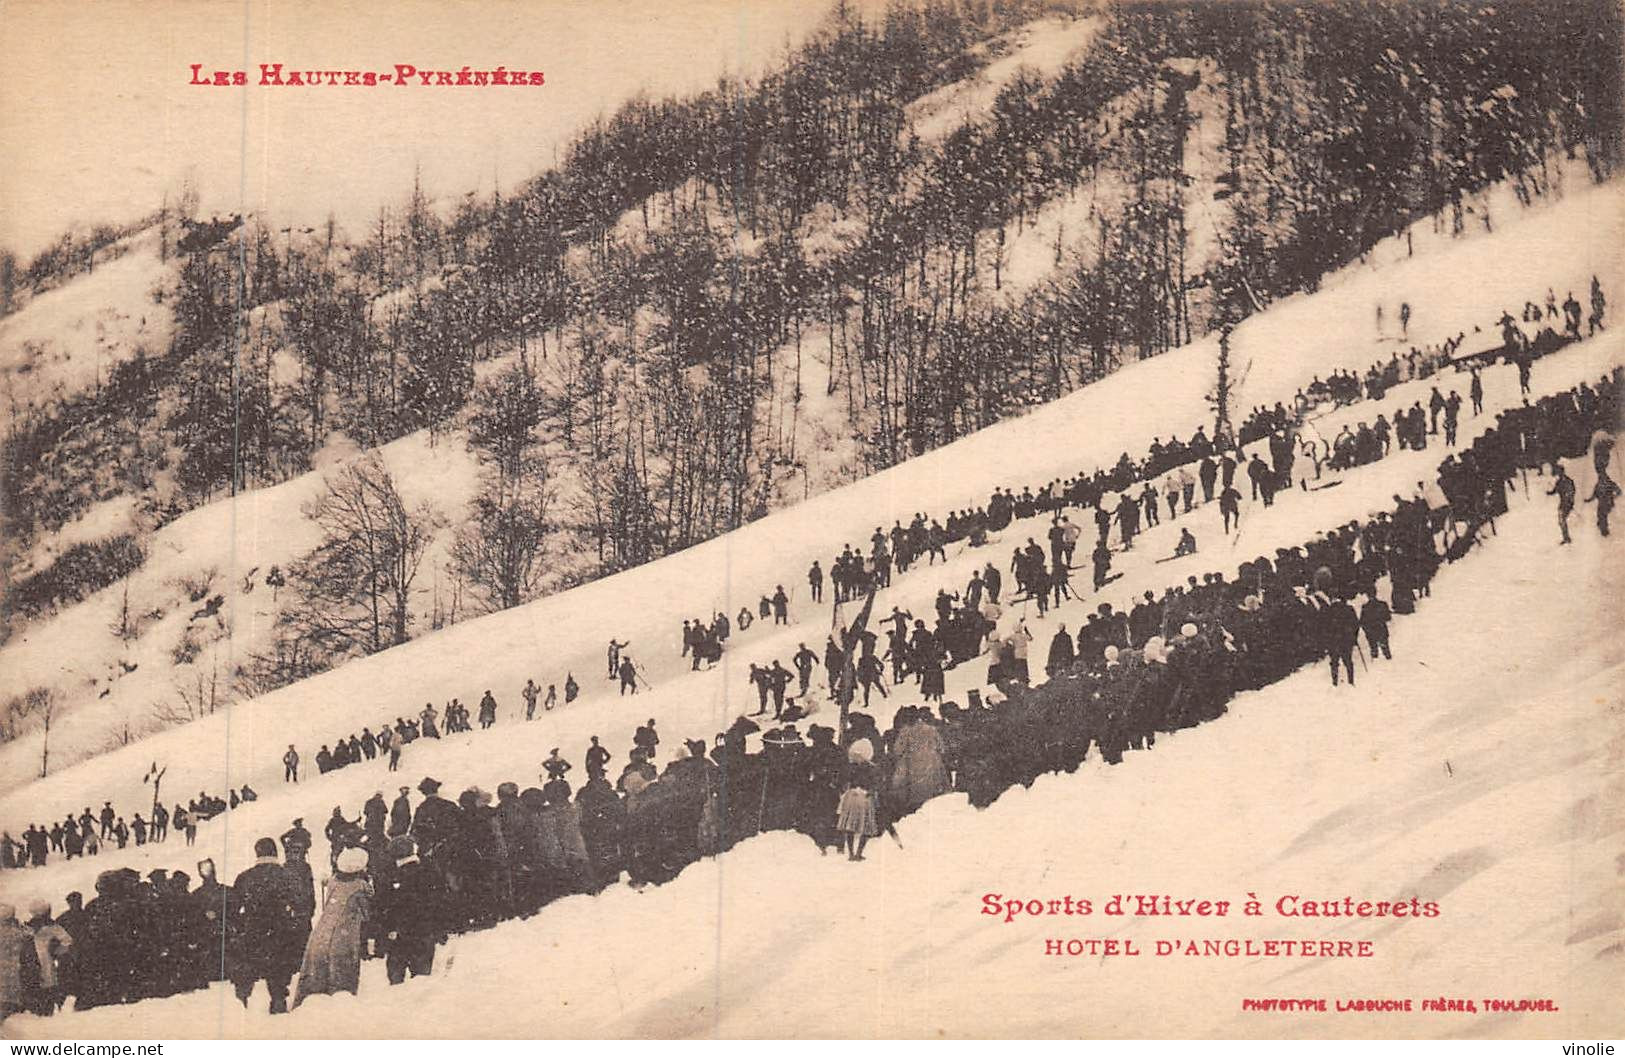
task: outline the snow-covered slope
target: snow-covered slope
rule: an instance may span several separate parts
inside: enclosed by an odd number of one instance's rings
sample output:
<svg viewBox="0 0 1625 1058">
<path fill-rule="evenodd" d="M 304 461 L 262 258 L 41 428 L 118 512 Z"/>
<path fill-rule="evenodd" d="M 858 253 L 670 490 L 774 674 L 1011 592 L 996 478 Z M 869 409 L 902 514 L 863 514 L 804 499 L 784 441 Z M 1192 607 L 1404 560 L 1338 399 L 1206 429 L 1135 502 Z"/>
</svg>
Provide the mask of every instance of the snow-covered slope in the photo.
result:
<svg viewBox="0 0 1625 1058">
<path fill-rule="evenodd" d="M 374 1033 L 417 1035 L 425 1024 L 454 1024 L 473 996 L 509 996 L 520 979 L 526 1001 L 482 1003 L 479 1035 L 895 1036 L 1012 1034 L 1046 1036 L 1612 1036 L 1621 1030 L 1617 983 L 1621 956 L 1621 696 L 1625 649 L 1606 614 L 1624 585 L 1617 543 L 1582 530 L 1573 548 L 1558 549 L 1546 502 L 1521 497 L 1482 549 L 1442 572 L 1418 614 L 1395 624 L 1395 661 L 1374 662 L 1356 687 L 1332 692 L 1319 666 L 1234 701 L 1227 717 L 1169 738 L 1112 769 L 1092 758 L 1075 776 L 1045 776 L 978 813 L 957 794 L 940 798 L 900 825 L 901 849 L 880 838 L 866 863 L 819 857 L 805 837 L 781 833 L 754 839 L 652 891 L 623 888 L 557 902 L 532 920 L 453 940 L 434 977 L 387 990 L 379 963 L 364 967 L 361 997 L 319 998 L 275 1023 L 237 1006 L 227 988 L 92 1014 L 7 1021 L 17 1035 L 130 1036 L 132 1025 L 201 1026 L 225 1036 L 342 1036 L 363 1016 Z M 982 914 L 985 893 L 1046 899 L 1140 893 L 1231 900 L 1237 911 L 1222 919 L 1073 918 L 1004 920 Z M 1154 954 L 1158 940 L 1250 938 L 1370 941 L 1369 959 L 1220 958 Z M 1437 900 L 1439 918 L 1305 920 L 1274 915 L 1275 901 L 1291 894 L 1307 900 Z M 1243 998 L 1411 999 L 1412 1013 L 1243 1013 Z M 1557 1000 L 1554 1013 L 1422 1013 L 1426 997 Z M 1142 955 L 1075 959 L 1044 954 L 1046 938 L 1132 939 Z M 1256 894 L 1266 917 L 1242 918 L 1240 904 Z M 233 820 L 244 840 L 270 820 Z"/>
<path fill-rule="evenodd" d="M 154 296 L 162 284 L 172 278 L 172 267 L 160 261 L 157 229 L 151 229 L 119 243 L 122 255 L 97 266 L 95 270 L 34 298 L 16 312 L 0 320 L 0 430 L 24 411 L 47 405 L 50 401 L 91 389 L 106 381 L 116 363 L 133 358 L 141 348 L 154 355 L 167 349 L 172 325 L 171 309 Z"/>
<path fill-rule="evenodd" d="M 1187 435 L 1202 420 L 1216 342 L 1207 340 L 1138 364 L 1061 401 L 843 489 L 819 496 L 673 558 L 421 642 L 422 653 L 365 662 L 353 673 L 291 688 L 251 708 L 279 728 L 330 694 L 354 706 L 326 723 L 293 721 L 307 756 L 328 739 L 456 695 L 468 699 L 475 681 L 510 702 L 528 676 L 544 684 L 598 671 L 608 638 L 633 639 L 639 660 L 658 673 L 660 660 L 675 654 L 680 619 L 751 604 L 779 582 L 794 590 L 813 558 L 827 559 L 844 541 L 863 542 L 878 524 L 982 503 L 993 485 L 1044 481 L 1113 463 L 1121 451 L 1143 452 L 1153 436 Z M 1413 306 L 1409 341 L 1426 344 L 1482 324 L 1550 287 L 1584 293 L 1594 273 L 1609 291 L 1625 291 L 1625 263 L 1613 248 L 1625 244 L 1625 188 L 1617 184 L 1573 186 L 1565 198 L 1503 219 L 1492 234 L 1418 241 L 1415 257 L 1400 257 L 1397 239 L 1332 279 L 1318 294 L 1291 299 L 1244 323 L 1234 336 L 1239 409 L 1286 399 L 1311 378 L 1337 367 L 1361 368 L 1393 348 L 1397 337 L 1373 330 L 1376 306 L 1392 321 L 1402 300 Z M 219 651 L 225 665 L 261 647 L 273 613 L 246 584 L 315 546 L 317 534 L 298 509 L 321 488 L 319 471 L 273 488 L 215 502 L 164 528 L 152 544 L 147 566 L 131 578 L 131 607 L 166 612 L 133 646 L 111 633 L 124 602 L 120 584 L 33 626 L 0 649 L 0 698 L 48 685 L 60 695 L 52 756 L 55 769 L 105 751 L 133 724 L 137 735 L 154 726 L 154 707 L 177 701 L 176 681 L 195 682 L 197 671 L 169 667 L 168 656 L 196 609 L 177 584 L 214 568 L 230 634 Z M 414 434 L 384 449 L 409 501 L 430 496 L 448 513 L 461 509 L 473 485 L 472 461 L 455 438 L 431 449 L 427 434 Z M 506 644 L 500 657 L 476 652 L 487 675 L 441 666 L 443 678 L 423 686 L 415 675 L 378 679 L 370 673 L 416 671 L 420 658 L 494 641 Z M 0 747 L 0 787 L 15 790 L 39 772 L 42 734 L 35 729 Z M 122 804 L 140 799 L 130 788 L 155 757 L 178 752 L 155 746 L 130 750 L 135 764 L 115 764 L 91 785 Z M 243 744 L 234 767 L 256 780 L 281 754 Z M 10 797 L 0 801 L 0 825 L 24 822 Z M 643 618 L 630 623 L 618 612 L 632 598 L 643 608 Z M 70 771 L 57 790 L 84 788 Z M 240 739 L 248 737 L 240 710 L 232 721 Z M 61 797 L 29 785 L 52 806 Z M 803 633 L 815 644 L 824 633 L 810 628 Z M 204 774 L 212 789 L 225 777 Z M 365 697 L 341 688 L 367 686 Z M 120 660 L 140 666 L 127 674 Z"/>
</svg>

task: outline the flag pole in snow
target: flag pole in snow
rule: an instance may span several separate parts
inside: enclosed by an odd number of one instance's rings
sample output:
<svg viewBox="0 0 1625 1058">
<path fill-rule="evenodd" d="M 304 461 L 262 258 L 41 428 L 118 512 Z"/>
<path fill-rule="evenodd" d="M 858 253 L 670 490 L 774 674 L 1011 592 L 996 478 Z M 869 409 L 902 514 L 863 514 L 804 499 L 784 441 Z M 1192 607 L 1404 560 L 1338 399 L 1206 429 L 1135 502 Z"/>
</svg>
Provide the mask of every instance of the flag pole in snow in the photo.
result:
<svg viewBox="0 0 1625 1058">
<path fill-rule="evenodd" d="M 162 777 L 167 771 L 167 767 L 160 769 L 154 761 L 143 779 L 143 783 L 151 782 L 153 786 L 153 812 L 155 813 L 160 803 L 160 789 Z"/>
<path fill-rule="evenodd" d="M 869 593 L 862 608 L 850 627 L 842 633 L 843 665 L 835 691 L 836 701 L 839 706 L 837 744 L 844 746 L 851 701 L 855 694 L 856 673 L 854 656 L 871 612 L 878 591 L 872 588 Z"/>
</svg>

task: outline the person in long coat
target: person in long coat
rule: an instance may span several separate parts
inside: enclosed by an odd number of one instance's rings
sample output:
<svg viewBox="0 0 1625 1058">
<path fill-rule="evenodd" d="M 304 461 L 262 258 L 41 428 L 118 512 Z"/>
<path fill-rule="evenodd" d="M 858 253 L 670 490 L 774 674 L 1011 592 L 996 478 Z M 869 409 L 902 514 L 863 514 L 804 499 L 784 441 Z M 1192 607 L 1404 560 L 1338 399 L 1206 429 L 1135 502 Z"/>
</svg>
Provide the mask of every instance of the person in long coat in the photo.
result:
<svg viewBox="0 0 1625 1058">
<path fill-rule="evenodd" d="M 563 779 L 549 781 L 542 790 L 543 798 L 538 814 L 539 857 L 547 873 L 564 892 L 587 892 L 594 887 L 588 852 L 582 832 L 580 808 L 571 798 L 570 786 Z"/>
<path fill-rule="evenodd" d="M 898 732 L 892 751 L 894 762 L 891 780 L 891 791 L 897 810 L 901 813 L 912 811 L 928 800 L 952 789 L 945 763 L 945 748 L 939 730 L 927 719 L 917 714 L 915 718 Z"/>
<path fill-rule="evenodd" d="M 236 996 L 246 1006 L 256 981 L 265 979 L 270 995 L 270 1013 L 286 1013 L 288 984 L 297 967 L 309 933 L 303 881 L 291 868 L 277 861 L 276 842 L 264 837 L 255 843 L 256 864 L 238 875 L 232 887 L 232 904 L 229 922 L 228 971 Z"/>
<path fill-rule="evenodd" d="M 0 1018 L 29 1009 L 40 987 L 40 967 L 34 933 L 18 922 L 14 905 L 0 903 Z"/>
<path fill-rule="evenodd" d="M 342 991 L 357 993 L 363 948 L 363 929 L 371 913 L 372 889 L 367 873 L 369 856 L 363 848 L 349 847 L 340 852 L 335 873 L 327 884 L 320 916 L 305 948 L 294 1004 L 296 1008 L 309 996 L 332 994 Z"/>
<path fill-rule="evenodd" d="M 590 779 L 576 795 L 580 826 L 587 849 L 595 883 L 601 886 L 616 880 L 624 866 L 623 831 L 626 821 L 626 808 L 607 780 L 600 775 Z"/>
</svg>

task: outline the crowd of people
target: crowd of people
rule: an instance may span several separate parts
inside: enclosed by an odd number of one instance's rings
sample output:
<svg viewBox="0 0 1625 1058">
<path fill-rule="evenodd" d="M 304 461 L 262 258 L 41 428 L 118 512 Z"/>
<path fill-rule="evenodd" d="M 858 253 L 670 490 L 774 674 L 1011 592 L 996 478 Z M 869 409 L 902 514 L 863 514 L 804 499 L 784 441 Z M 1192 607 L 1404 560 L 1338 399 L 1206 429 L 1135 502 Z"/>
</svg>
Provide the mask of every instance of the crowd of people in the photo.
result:
<svg viewBox="0 0 1625 1058">
<path fill-rule="evenodd" d="M 0 868 L 44 867 L 55 854 L 67 859 L 98 855 L 104 846 L 120 849 L 167 841 L 172 828 L 190 845 L 195 841 L 198 824 L 258 798 L 257 793 L 246 783 L 239 789 L 231 789 L 226 800 L 204 792 L 184 804 L 177 802 L 172 811 L 155 798 L 147 817 L 136 811 L 128 823 L 107 800 L 97 813 L 87 805 L 78 816 L 71 812 L 53 825 L 30 824 L 16 840 L 8 832 L 0 835 Z"/>
<path fill-rule="evenodd" d="M 812 603 L 822 603 L 827 577 L 837 603 L 861 599 L 922 559 L 946 562 L 948 545 L 984 546 L 1015 521 L 1046 513 L 1051 520 L 1046 547 L 1029 539 L 1012 554 L 1013 601 L 1035 601 L 1041 613 L 1073 595 L 1074 551 L 1084 529 L 1070 520 L 1068 507 L 1086 510 L 1098 533 L 1088 554 L 1094 591 L 1112 580 L 1111 531 L 1126 551 L 1143 531 L 1217 500 L 1225 534 L 1240 526 L 1243 495 L 1235 480 L 1241 471 L 1250 497 L 1269 507 L 1283 488 L 1316 488 L 1325 470 L 1342 471 L 1378 460 L 1397 447 L 1423 451 L 1442 432 L 1445 447 L 1456 445 L 1463 397 L 1436 384 L 1427 399 L 1342 429 L 1333 438 L 1322 437 L 1308 413 L 1325 402 L 1341 407 L 1361 400 L 1360 376 L 1343 370 L 1298 391 L 1291 410 L 1281 403 L 1253 408 L 1237 431 L 1237 443 L 1211 439 L 1201 426 L 1187 440 L 1155 438 L 1140 460 L 1123 451 L 1114 466 L 1033 487 L 995 489 L 984 506 L 949 512 L 944 520 L 917 513 L 907 526 L 876 527 L 867 553 L 848 542 L 826 567 L 815 561 L 806 575 Z M 981 653 L 999 605 L 1001 571 L 989 561 L 976 584 L 938 594 L 936 630 L 893 628 L 885 652 L 864 658 L 857 677 L 865 697 L 885 692 L 885 670 L 932 675 Z M 318 774 L 377 759 L 397 770 L 404 747 L 417 740 L 473 730 L 468 708 L 455 698 L 440 708 L 427 702 L 420 712 L 340 737 L 315 753 Z M 682 650 L 694 669 L 715 665 L 731 635 L 758 621 L 789 624 L 790 595 L 780 584 L 753 608 L 683 621 Z M 788 669 L 782 660 L 751 666 L 749 679 L 764 715 L 770 700 L 776 718 L 800 718 L 819 655 L 800 642 Z M 1441 344 L 1373 363 L 1366 372 L 1365 398 L 1379 397 L 1401 382 L 1433 376 L 1452 359 L 1463 335 Z M 60 846 L 52 828 L 34 824 L 20 841 L 0 835 L 0 865 L 41 865 L 52 852 L 72 856 L 65 822 Z M 623 642 L 609 641 L 606 674 L 625 696 L 648 682 Z M 522 693 L 526 720 L 559 704 L 558 687 L 528 681 Z M 98 838 L 144 844 L 153 824 L 137 815 L 128 827 L 117 825 Z M 1466 362 L 1472 415 L 1483 411 L 1482 366 Z M 475 714 L 482 731 L 498 722 L 498 705 L 487 689 Z M 1521 387 L 1527 392 L 1532 351 L 1524 344 L 1506 353 L 1518 366 Z M 302 755 L 290 744 L 283 758 L 285 782 L 297 782 L 303 773 Z M 206 797 L 186 812 L 195 824 L 228 807 Z M 1593 331 L 1602 327 L 1605 300 L 1594 276 L 1592 288 Z M 573 703 L 582 691 L 572 672 L 566 674 L 562 702 Z M 1200 542 L 1186 529 L 1175 554 L 1196 552 Z M 1606 516 L 1613 503 L 1605 496 L 1597 510 Z M 821 652 L 827 666 L 834 639 Z"/>
</svg>

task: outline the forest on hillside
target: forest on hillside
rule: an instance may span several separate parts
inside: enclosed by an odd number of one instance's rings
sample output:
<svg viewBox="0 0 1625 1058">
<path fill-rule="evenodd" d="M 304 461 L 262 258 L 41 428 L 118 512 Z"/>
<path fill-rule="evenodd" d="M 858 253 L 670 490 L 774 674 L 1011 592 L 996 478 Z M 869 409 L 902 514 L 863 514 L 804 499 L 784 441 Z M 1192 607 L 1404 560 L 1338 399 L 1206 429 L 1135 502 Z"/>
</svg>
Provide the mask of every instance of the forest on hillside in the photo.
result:
<svg viewBox="0 0 1625 1058">
<path fill-rule="evenodd" d="M 258 688 L 408 639 L 414 617 L 403 601 L 426 535 L 450 521 L 453 566 L 485 609 L 503 609 L 575 581 L 630 567 L 723 533 L 805 494 L 807 450 L 822 429 L 850 439 L 849 477 L 875 472 L 1236 321 L 1319 280 L 1429 214 L 1456 232 L 1493 221 L 1474 199 L 1493 183 L 1512 180 L 1526 201 L 1550 192 L 1553 159 L 1583 157 L 1594 180 L 1609 178 L 1620 160 L 1620 11 L 1610 0 L 1386 0 L 1102 5 L 1051 0 L 917 0 L 870 19 L 843 5 L 774 71 L 684 98 L 636 99 L 581 131 L 559 164 L 505 194 L 435 196 L 419 185 L 364 233 L 328 225 L 276 233 L 257 217 L 203 218 L 181 197 L 149 219 L 173 278 L 158 290 L 175 323 L 169 343 L 122 361 L 101 386 L 14 413 L 5 440 L 3 508 L 10 560 L 102 499 L 139 496 L 150 528 L 217 497 L 302 475 L 336 435 L 369 449 L 421 429 L 472 446 L 484 470 L 477 499 L 463 512 L 408 511 L 369 464 L 336 483 L 320 511 L 329 545 L 288 574 L 290 602 Z M 943 133 L 921 134 L 918 104 L 985 69 L 1009 32 L 1038 18 L 1097 20 L 1087 44 L 1052 76 L 1021 72 Z M 115 562 L 65 554 L 46 570 L 7 570 L 5 632 L 114 581 L 141 561 L 139 539 L 94 542 Z M 113 252 L 136 227 L 65 239 L 28 265 L 4 258 L 2 309 L 12 311 Z M 1052 266 L 1040 281 L 1011 284 L 1006 248 L 1041 218 L 1087 194 L 1086 221 L 1055 237 Z M 372 599 L 330 597 L 360 561 L 350 503 L 389 514 L 393 551 L 368 580 Z M 1188 153 L 1200 122 L 1221 130 L 1222 168 L 1197 180 Z M 562 546 L 586 558 L 550 569 Z M 1193 237 L 1198 220 L 1214 229 L 1211 246 Z M 380 591 L 398 603 L 378 619 Z"/>
</svg>

